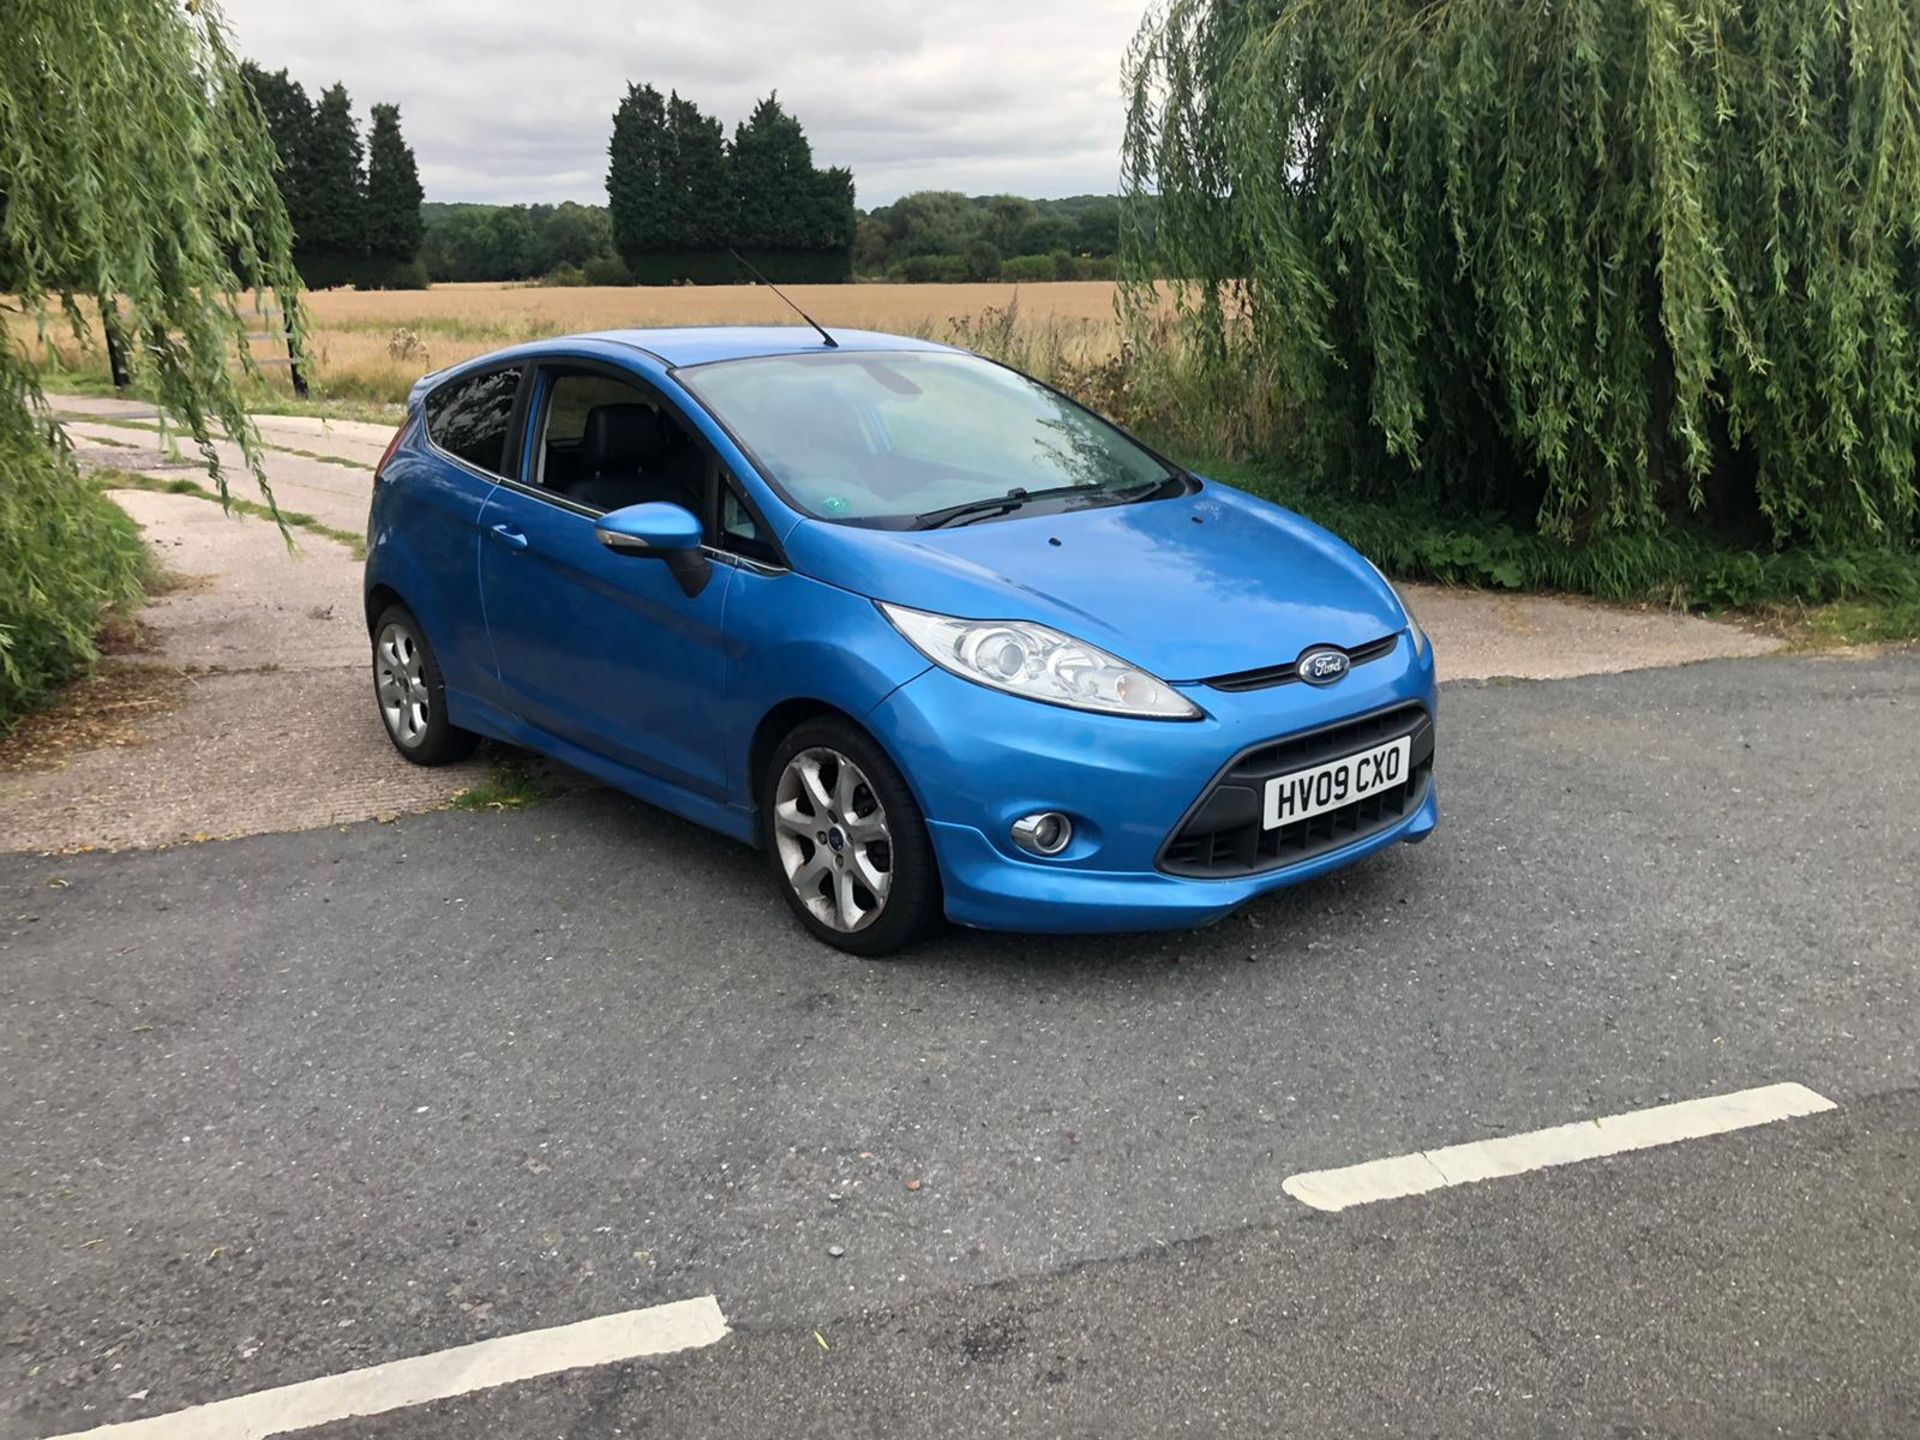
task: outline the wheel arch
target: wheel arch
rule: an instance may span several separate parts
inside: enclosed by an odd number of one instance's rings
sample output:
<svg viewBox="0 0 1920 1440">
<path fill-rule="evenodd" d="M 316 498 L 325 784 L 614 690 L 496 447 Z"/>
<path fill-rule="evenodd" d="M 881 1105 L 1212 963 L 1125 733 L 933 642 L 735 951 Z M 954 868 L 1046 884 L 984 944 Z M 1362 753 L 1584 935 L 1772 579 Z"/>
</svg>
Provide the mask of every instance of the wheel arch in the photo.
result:
<svg viewBox="0 0 1920 1440">
<path fill-rule="evenodd" d="M 748 804 L 754 815 L 753 837 L 756 848 L 763 843 L 759 818 L 761 794 L 772 757 L 781 739 L 792 729 L 808 720 L 825 717 L 841 720 L 856 729 L 885 755 L 900 775 L 924 816 L 927 804 L 916 779 L 891 745 L 859 716 L 838 705 L 811 695 L 785 698 L 771 707 L 760 719 L 749 742 L 746 777 L 749 785 Z"/>
<path fill-rule="evenodd" d="M 782 700 L 769 709 L 759 720 L 749 743 L 747 774 L 749 789 L 749 803 L 757 816 L 767 768 L 780 741 L 789 731 L 807 720 L 827 716 L 847 721 L 871 736 L 870 731 L 843 708 L 817 698 L 802 696 Z M 759 826 L 755 825 L 756 844 L 759 839 Z"/>
<path fill-rule="evenodd" d="M 765 816 L 759 801 L 780 741 L 803 723 L 823 719 L 842 722 L 889 762 L 907 791 L 908 803 L 918 810 L 927 857 L 926 892 L 927 915 L 907 943 L 922 934 L 945 914 L 946 877 L 943 860 L 926 818 L 925 801 L 914 778 L 885 739 L 859 717 L 839 706 L 810 695 L 785 698 L 768 709 L 756 726 L 748 748 L 748 778 L 752 787 L 752 844 L 771 858 L 776 877 L 790 891 L 791 887 L 767 844 Z M 854 953 L 879 954 L 884 950 L 863 950 L 842 939 L 828 941 Z"/>
<path fill-rule="evenodd" d="M 380 615 L 392 605 L 407 606 L 404 597 L 392 587 L 383 583 L 369 587 L 365 594 L 365 622 L 370 636 Z"/>
</svg>

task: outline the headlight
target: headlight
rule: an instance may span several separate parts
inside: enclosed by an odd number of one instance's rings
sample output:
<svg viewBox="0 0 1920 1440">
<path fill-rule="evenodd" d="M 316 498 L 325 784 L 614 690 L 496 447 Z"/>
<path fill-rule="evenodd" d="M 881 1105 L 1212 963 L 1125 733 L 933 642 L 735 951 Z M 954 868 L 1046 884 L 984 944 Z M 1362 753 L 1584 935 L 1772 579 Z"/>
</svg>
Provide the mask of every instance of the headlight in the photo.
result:
<svg viewBox="0 0 1920 1440">
<path fill-rule="evenodd" d="M 1367 564 L 1394 595 L 1404 614 L 1410 631 L 1416 657 L 1424 656 L 1430 649 L 1430 639 L 1416 615 L 1397 588 L 1372 561 L 1368 560 Z"/>
<path fill-rule="evenodd" d="M 932 662 L 965 679 L 1026 698 L 1082 710 L 1164 719 L 1197 719 L 1202 711 L 1164 682 L 1095 647 L 1037 623 L 1016 620 L 986 621 L 959 619 L 882 603 L 878 607 L 904 636 Z"/>
</svg>

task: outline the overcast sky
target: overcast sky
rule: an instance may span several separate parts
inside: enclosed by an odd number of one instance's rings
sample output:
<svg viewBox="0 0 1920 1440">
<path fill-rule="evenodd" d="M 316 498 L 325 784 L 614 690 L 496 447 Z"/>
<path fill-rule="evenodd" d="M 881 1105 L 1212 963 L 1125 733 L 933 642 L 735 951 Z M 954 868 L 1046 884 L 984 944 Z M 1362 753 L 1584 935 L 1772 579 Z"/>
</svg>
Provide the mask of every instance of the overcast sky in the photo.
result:
<svg viewBox="0 0 1920 1440">
<path fill-rule="evenodd" d="M 805 126 L 818 164 L 852 168 L 862 209 L 922 188 L 1052 197 L 1116 190 L 1122 116 L 1119 71 L 1147 0 L 573 0 L 544 4 L 513 0 L 223 0 L 240 51 L 272 71 L 285 66 L 313 97 L 336 78 L 346 83 L 361 121 L 374 101 L 398 102 L 429 200 L 511 202 L 578 200 L 602 204 L 610 117 L 629 80 L 677 89 L 731 129 L 771 89 Z"/>
</svg>

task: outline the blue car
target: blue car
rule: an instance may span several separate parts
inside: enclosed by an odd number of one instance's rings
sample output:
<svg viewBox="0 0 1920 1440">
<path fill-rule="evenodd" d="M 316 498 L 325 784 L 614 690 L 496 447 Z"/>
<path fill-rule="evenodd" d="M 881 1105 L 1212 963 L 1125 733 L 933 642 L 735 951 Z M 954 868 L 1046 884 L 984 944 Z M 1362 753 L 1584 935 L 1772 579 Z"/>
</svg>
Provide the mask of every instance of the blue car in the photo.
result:
<svg viewBox="0 0 1920 1440">
<path fill-rule="evenodd" d="M 467 756 L 482 736 L 543 752 L 688 819 L 760 848 L 800 923 L 824 942 L 864 956 L 897 951 L 939 922 L 1040 932 L 1124 931 L 1205 924 L 1253 899 L 1433 830 L 1436 690 L 1430 642 L 1385 579 L 1345 543 L 1292 513 L 1184 470 L 1068 398 L 996 362 L 920 339 L 794 327 L 619 331 L 532 342 L 424 378 L 375 477 L 365 581 L 376 696 L 387 734 L 407 761 L 434 765 Z"/>
</svg>

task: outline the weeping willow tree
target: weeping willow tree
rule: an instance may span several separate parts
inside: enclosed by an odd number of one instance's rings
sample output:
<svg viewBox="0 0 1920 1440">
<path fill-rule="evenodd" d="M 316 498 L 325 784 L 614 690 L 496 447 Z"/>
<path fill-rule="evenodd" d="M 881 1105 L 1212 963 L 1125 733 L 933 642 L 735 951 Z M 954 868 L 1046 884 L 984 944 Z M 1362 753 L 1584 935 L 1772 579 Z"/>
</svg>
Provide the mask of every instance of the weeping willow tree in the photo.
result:
<svg viewBox="0 0 1920 1440">
<path fill-rule="evenodd" d="M 213 442 L 219 430 L 235 440 L 264 489 L 257 442 L 232 366 L 252 364 L 246 335 L 255 292 L 289 305 L 299 283 L 290 260 L 291 234 L 275 183 L 275 154 L 251 92 L 242 82 L 216 12 L 197 0 L 4 0 L 4 43 L 0 45 L 0 339 L 0 729 L 51 679 L 90 655 L 91 632 L 104 605 L 125 595 L 134 568 L 116 527 L 76 474 L 65 435 L 45 403 L 33 361 L 53 327 L 66 326 L 85 343 L 99 343 L 88 313 L 100 314 L 124 343 L 133 380 L 191 437 L 224 496 L 228 487 Z"/>
<path fill-rule="evenodd" d="M 1128 236 L 1129 305 L 1139 315 L 1157 303 L 1149 276 L 1175 276 L 1176 302 L 1208 365 L 1270 374 L 1292 400 L 1305 459 L 1377 496 L 1411 489 L 1449 504 L 1524 511 L 1562 537 L 1648 527 L 1679 513 L 1768 530 L 1775 541 L 1913 543 L 1920 444 L 1920 0 L 1175 0 L 1149 17 L 1129 57 L 1125 169 L 1132 192 L 1159 195 L 1154 233 Z"/>
</svg>

